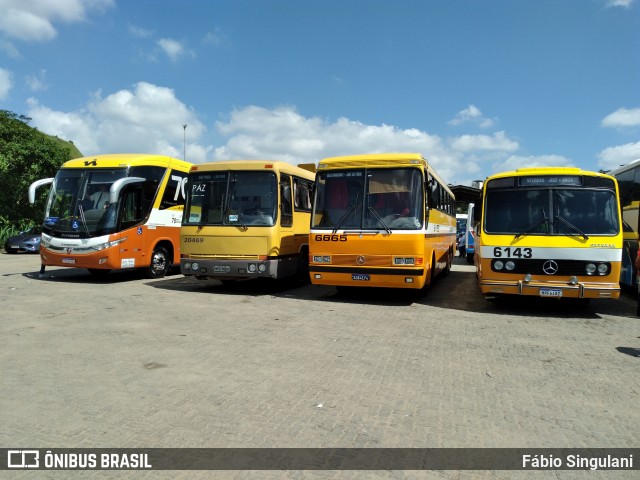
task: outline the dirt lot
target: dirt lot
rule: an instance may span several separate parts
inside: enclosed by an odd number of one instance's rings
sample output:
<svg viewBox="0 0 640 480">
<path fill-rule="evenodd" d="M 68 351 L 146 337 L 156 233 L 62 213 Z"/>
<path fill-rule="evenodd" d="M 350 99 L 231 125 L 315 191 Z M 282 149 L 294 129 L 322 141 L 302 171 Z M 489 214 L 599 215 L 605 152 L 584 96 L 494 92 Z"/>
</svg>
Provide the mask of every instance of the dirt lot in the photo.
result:
<svg viewBox="0 0 640 480">
<path fill-rule="evenodd" d="M 523 299 L 505 304 L 489 303 L 480 295 L 472 268 L 461 261 L 422 298 L 381 290 L 337 294 L 334 288 L 246 282 L 230 288 L 177 275 L 148 281 L 135 272 L 118 272 L 99 280 L 82 270 L 51 268 L 39 279 L 39 256 L 0 254 L 1 366 L 2 381 L 0 446 L 15 448 L 164 447 L 638 447 L 640 438 L 640 322 L 636 316 L 635 299 L 595 300 L 583 311 L 564 304 Z M 86 472 L 3 472 L 1 478 L 570 478 L 637 478 L 637 472 L 565 472 L 354 471 Z"/>
</svg>

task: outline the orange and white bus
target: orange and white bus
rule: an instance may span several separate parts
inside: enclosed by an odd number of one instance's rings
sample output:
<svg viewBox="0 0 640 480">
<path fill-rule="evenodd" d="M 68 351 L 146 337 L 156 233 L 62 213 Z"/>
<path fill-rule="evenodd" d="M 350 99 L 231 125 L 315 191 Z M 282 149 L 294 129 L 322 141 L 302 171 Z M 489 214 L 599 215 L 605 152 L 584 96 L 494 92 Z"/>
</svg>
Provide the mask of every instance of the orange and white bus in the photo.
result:
<svg viewBox="0 0 640 480">
<path fill-rule="evenodd" d="M 271 278 L 298 277 L 300 281 L 308 282 L 308 240 L 315 165 L 296 166 L 282 161 L 236 160 L 193 165 L 189 175 L 187 198 L 181 231 L 182 250 L 181 273 L 203 279 L 214 279 L 226 282 L 255 278 Z"/>
<path fill-rule="evenodd" d="M 506 294 L 561 298 L 619 298 L 619 284 L 623 237 L 617 182 L 612 176 L 573 168 L 548 167 L 544 168 L 525 168 L 490 176 L 483 185 L 481 221 L 476 232 L 475 263 L 481 291 L 487 298 Z"/>
<path fill-rule="evenodd" d="M 420 289 L 431 284 L 437 274 L 449 271 L 455 254 L 456 226 L 454 195 L 425 159 L 418 153 L 388 153 L 328 158 L 319 162 L 316 178 L 316 190 L 310 236 L 310 276 L 313 284 L 338 286 L 392 287 Z"/>
<path fill-rule="evenodd" d="M 71 160 L 62 165 L 55 177 L 36 181 L 29 187 L 29 201 L 34 204 L 37 187 L 52 184 L 46 207 L 40 251 L 42 266 L 53 266 L 86 268 L 94 275 L 106 274 L 113 269 L 142 268 L 150 278 L 162 278 L 180 258 L 179 231 L 184 205 L 186 180 L 191 163 L 164 156 L 140 154 L 115 154 L 88 157 Z"/>
</svg>

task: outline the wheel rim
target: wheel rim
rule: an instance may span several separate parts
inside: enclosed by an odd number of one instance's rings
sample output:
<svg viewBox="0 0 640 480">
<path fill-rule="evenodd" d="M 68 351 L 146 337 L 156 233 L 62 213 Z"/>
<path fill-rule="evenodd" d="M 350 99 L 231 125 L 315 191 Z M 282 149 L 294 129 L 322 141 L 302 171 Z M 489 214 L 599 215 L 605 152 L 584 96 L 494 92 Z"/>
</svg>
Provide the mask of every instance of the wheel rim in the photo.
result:
<svg viewBox="0 0 640 480">
<path fill-rule="evenodd" d="M 152 265 L 152 267 L 153 271 L 158 273 L 163 272 L 166 268 L 166 257 L 160 252 L 155 252 L 153 256 Z"/>
</svg>

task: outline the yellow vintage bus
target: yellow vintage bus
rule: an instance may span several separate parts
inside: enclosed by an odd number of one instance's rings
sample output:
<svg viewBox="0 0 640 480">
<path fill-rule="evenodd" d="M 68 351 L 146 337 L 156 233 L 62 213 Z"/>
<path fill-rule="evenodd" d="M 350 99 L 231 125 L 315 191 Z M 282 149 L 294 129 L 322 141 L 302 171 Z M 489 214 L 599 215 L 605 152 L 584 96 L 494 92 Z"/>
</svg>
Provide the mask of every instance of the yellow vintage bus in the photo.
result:
<svg viewBox="0 0 640 480">
<path fill-rule="evenodd" d="M 36 181 L 29 187 L 29 202 L 35 203 L 36 189 L 43 185 L 51 184 L 44 220 L 40 251 L 43 271 L 46 266 L 85 268 L 95 275 L 105 274 L 114 269 L 142 268 L 150 278 L 162 278 L 180 258 L 179 243 L 179 231 L 184 205 L 186 180 L 191 164 L 177 159 L 158 155 L 136 154 L 112 154 L 87 157 L 68 161 L 61 166 L 55 177 Z"/>
<path fill-rule="evenodd" d="M 316 178 L 316 189 L 310 236 L 310 276 L 313 284 L 338 286 L 390 287 L 420 289 L 430 285 L 437 274 L 449 271 L 455 254 L 456 224 L 454 195 L 425 159 L 418 153 L 388 153 L 328 158 L 319 162 Z"/>
<path fill-rule="evenodd" d="M 484 182 L 481 220 L 476 232 L 475 264 L 481 291 L 487 298 L 504 294 L 523 295 L 557 298 L 619 298 L 619 284 L 623 237 L 617 182 L 612 176 L 574 168 L 548 167 L 544 168 L 526 168 L 492 175 Z"/>
<path fill-rule="evenodd" d="M 189 175 L 186 207 L 181 230 L 182 253 L 181 272 L 185 275 L 205 279 L 216 279 L 224 282 L 255 278 L 279 278 L 297 276 L 300 281 L 308 282 L 308 243 L 315 168 L 313 164 L 297 166 L 281 161 L 235 160 L 194 165 Z"/>
</svg>

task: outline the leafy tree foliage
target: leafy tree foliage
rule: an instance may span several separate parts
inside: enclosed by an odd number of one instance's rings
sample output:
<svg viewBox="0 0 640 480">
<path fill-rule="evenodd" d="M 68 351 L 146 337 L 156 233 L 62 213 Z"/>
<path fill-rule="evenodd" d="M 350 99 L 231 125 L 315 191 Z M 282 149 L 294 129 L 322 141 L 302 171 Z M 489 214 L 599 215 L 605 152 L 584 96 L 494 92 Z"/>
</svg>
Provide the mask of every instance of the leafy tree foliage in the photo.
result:
<svg viewBox="0 0 640 480">
<path fill-rule="evenodd" d="M 30 118 L 5 110 L 0 110 L 0 226 L 39 224 L 42 220 L 48 189 L 43 187 L 38 190 L 35 206 L 28 203 L 28 187 L 33 181 L 43 178 L 53 177 L 61 164 L 70 159 L 81 155 L 71 143 L 59 141 L 42 133 L 28 125 Z"/>
</svg>

